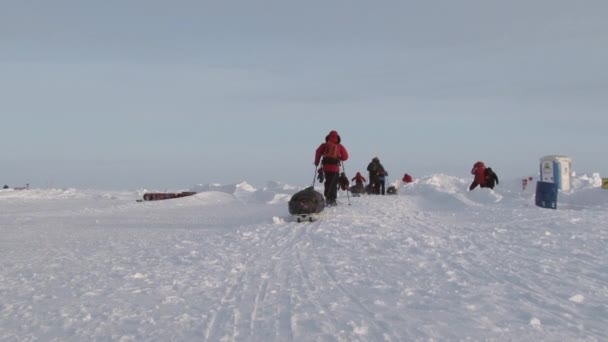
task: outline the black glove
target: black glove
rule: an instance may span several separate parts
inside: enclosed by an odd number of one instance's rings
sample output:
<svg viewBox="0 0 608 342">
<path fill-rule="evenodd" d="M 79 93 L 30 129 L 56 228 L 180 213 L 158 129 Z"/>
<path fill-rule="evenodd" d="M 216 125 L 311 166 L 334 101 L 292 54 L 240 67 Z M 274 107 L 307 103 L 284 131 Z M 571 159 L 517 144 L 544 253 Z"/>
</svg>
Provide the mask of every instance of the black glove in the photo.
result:
<svg viewBox="0 0 608 342">
<path fill-rule="evenodd" d="M 321 184 L 322 183 L 324 182 L 324 173 L 322 169 L 321 168 L 317 170 L 318 174 L 317 178 Z"/>
</svg>

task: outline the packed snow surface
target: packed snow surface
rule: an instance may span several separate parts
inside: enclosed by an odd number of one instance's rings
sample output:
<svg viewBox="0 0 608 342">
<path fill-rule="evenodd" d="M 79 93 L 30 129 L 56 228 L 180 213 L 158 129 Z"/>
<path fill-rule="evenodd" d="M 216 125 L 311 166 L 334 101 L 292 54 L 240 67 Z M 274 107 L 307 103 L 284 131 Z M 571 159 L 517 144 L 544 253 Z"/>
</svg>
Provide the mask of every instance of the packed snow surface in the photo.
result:
<svg viewBox="0 0 608 342">
<path fill-rule="evenodd" d="M 273 182 L 260 189 L 246 183 L 230 185 L 200 185 L 190 189 L 200 192 L 194 196 L 154 202 L 136 202 L 144 192 L 61 189 L 0 190 L 0 341 L 433 341 L 476 340 L 513 341 L 608 341 L 608 190 L 602 190 L 599 175 L 576 177 L 572 191 L 559 194 L 557 210 L 535 207 L 533 185 L 524 191 L 516 181 L 502 183 L 494 190 L 482 189 L 466 192 L 469 180 L 436 173 L 399 187 L 397 195 L 352 197 L 340 191 L 339 206 L 325 209 L 317 222 L 296 223 L 290 218 L 287 205 L 290 195 L 304 188 Z"/>
</svg>

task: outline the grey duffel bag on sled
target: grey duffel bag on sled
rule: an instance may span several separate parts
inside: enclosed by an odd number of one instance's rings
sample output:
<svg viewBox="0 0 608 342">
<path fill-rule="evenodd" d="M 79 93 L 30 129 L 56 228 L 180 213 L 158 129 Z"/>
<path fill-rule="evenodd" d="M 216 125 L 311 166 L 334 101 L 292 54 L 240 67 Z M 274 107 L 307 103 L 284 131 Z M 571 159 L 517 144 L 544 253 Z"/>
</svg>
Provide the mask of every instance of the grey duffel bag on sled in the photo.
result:
<svg viewBox="0 0 608 342">
<path fill-rule="evenodd" d="M 319 213 L 324 210 L 325 206 L 325 200 L 323 195 L 317 191 L 311 186 L 294 194 L 289 201 L 288 204 L 290 214 L 294 215 L 313 214 Z"/>
</svg>

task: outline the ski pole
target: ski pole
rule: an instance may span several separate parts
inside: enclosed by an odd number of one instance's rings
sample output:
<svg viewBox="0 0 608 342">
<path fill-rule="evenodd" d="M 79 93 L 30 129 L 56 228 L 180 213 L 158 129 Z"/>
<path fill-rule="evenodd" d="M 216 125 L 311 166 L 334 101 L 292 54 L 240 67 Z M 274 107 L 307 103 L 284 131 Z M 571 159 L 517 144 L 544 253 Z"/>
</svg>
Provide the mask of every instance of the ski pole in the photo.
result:
<svg viewBox="0 0 608 342">
<path fill-rule="evenodd" d="M 349 193 L 349 189 L 348 187 L 346 191 L 347 193 L 347 197 L 348 205 L 351 205 Z M 341 162 L 342 168 L 342 170 L 346 176 L 345 165 L 344 167 L 344 162 Z"/>
<path fill-rule="evenodd" d="M 314 168 L 314 169 L 313 181 L 312 186 L 314 190 L 315 181 L 316 183 L 317 173 L 317 165 L 315 165 Z"/>
</svg>

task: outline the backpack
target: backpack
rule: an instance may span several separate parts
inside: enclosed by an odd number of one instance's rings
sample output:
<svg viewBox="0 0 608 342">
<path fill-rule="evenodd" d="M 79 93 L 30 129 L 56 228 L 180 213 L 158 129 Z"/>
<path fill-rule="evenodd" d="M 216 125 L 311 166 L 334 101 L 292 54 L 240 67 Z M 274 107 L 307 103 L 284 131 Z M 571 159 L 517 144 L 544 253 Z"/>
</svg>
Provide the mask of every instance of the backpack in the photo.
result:
<svg viewBox="0 0 608 342">
<path fill-rule="evenodd" d="M 386 179 L 385 175 L 386 176 L 388 176 L 388 172 L 386 172 L 386 171 L 380 163 L 378 166 L 377 173 L 377 175 L 378 179 L 382 181 Z"/>
<path fill-rule="evenodd" d="M 323 165 L 328 164 L 339 164 L 340 160 L 340 149 L 338 144 L 329 141 L 325 143 L 325 151 L 323 154 L 323 158 L 322 163 Z"/>
<path fill-rule="evenodd" d="M 493 172 L 492 168 L 488 167 L 485 170 L 485 183 L 483 187 L 487 187 L 493 189 L 495 185 L 497 182 L 497 175 Z"/>
</svg>

